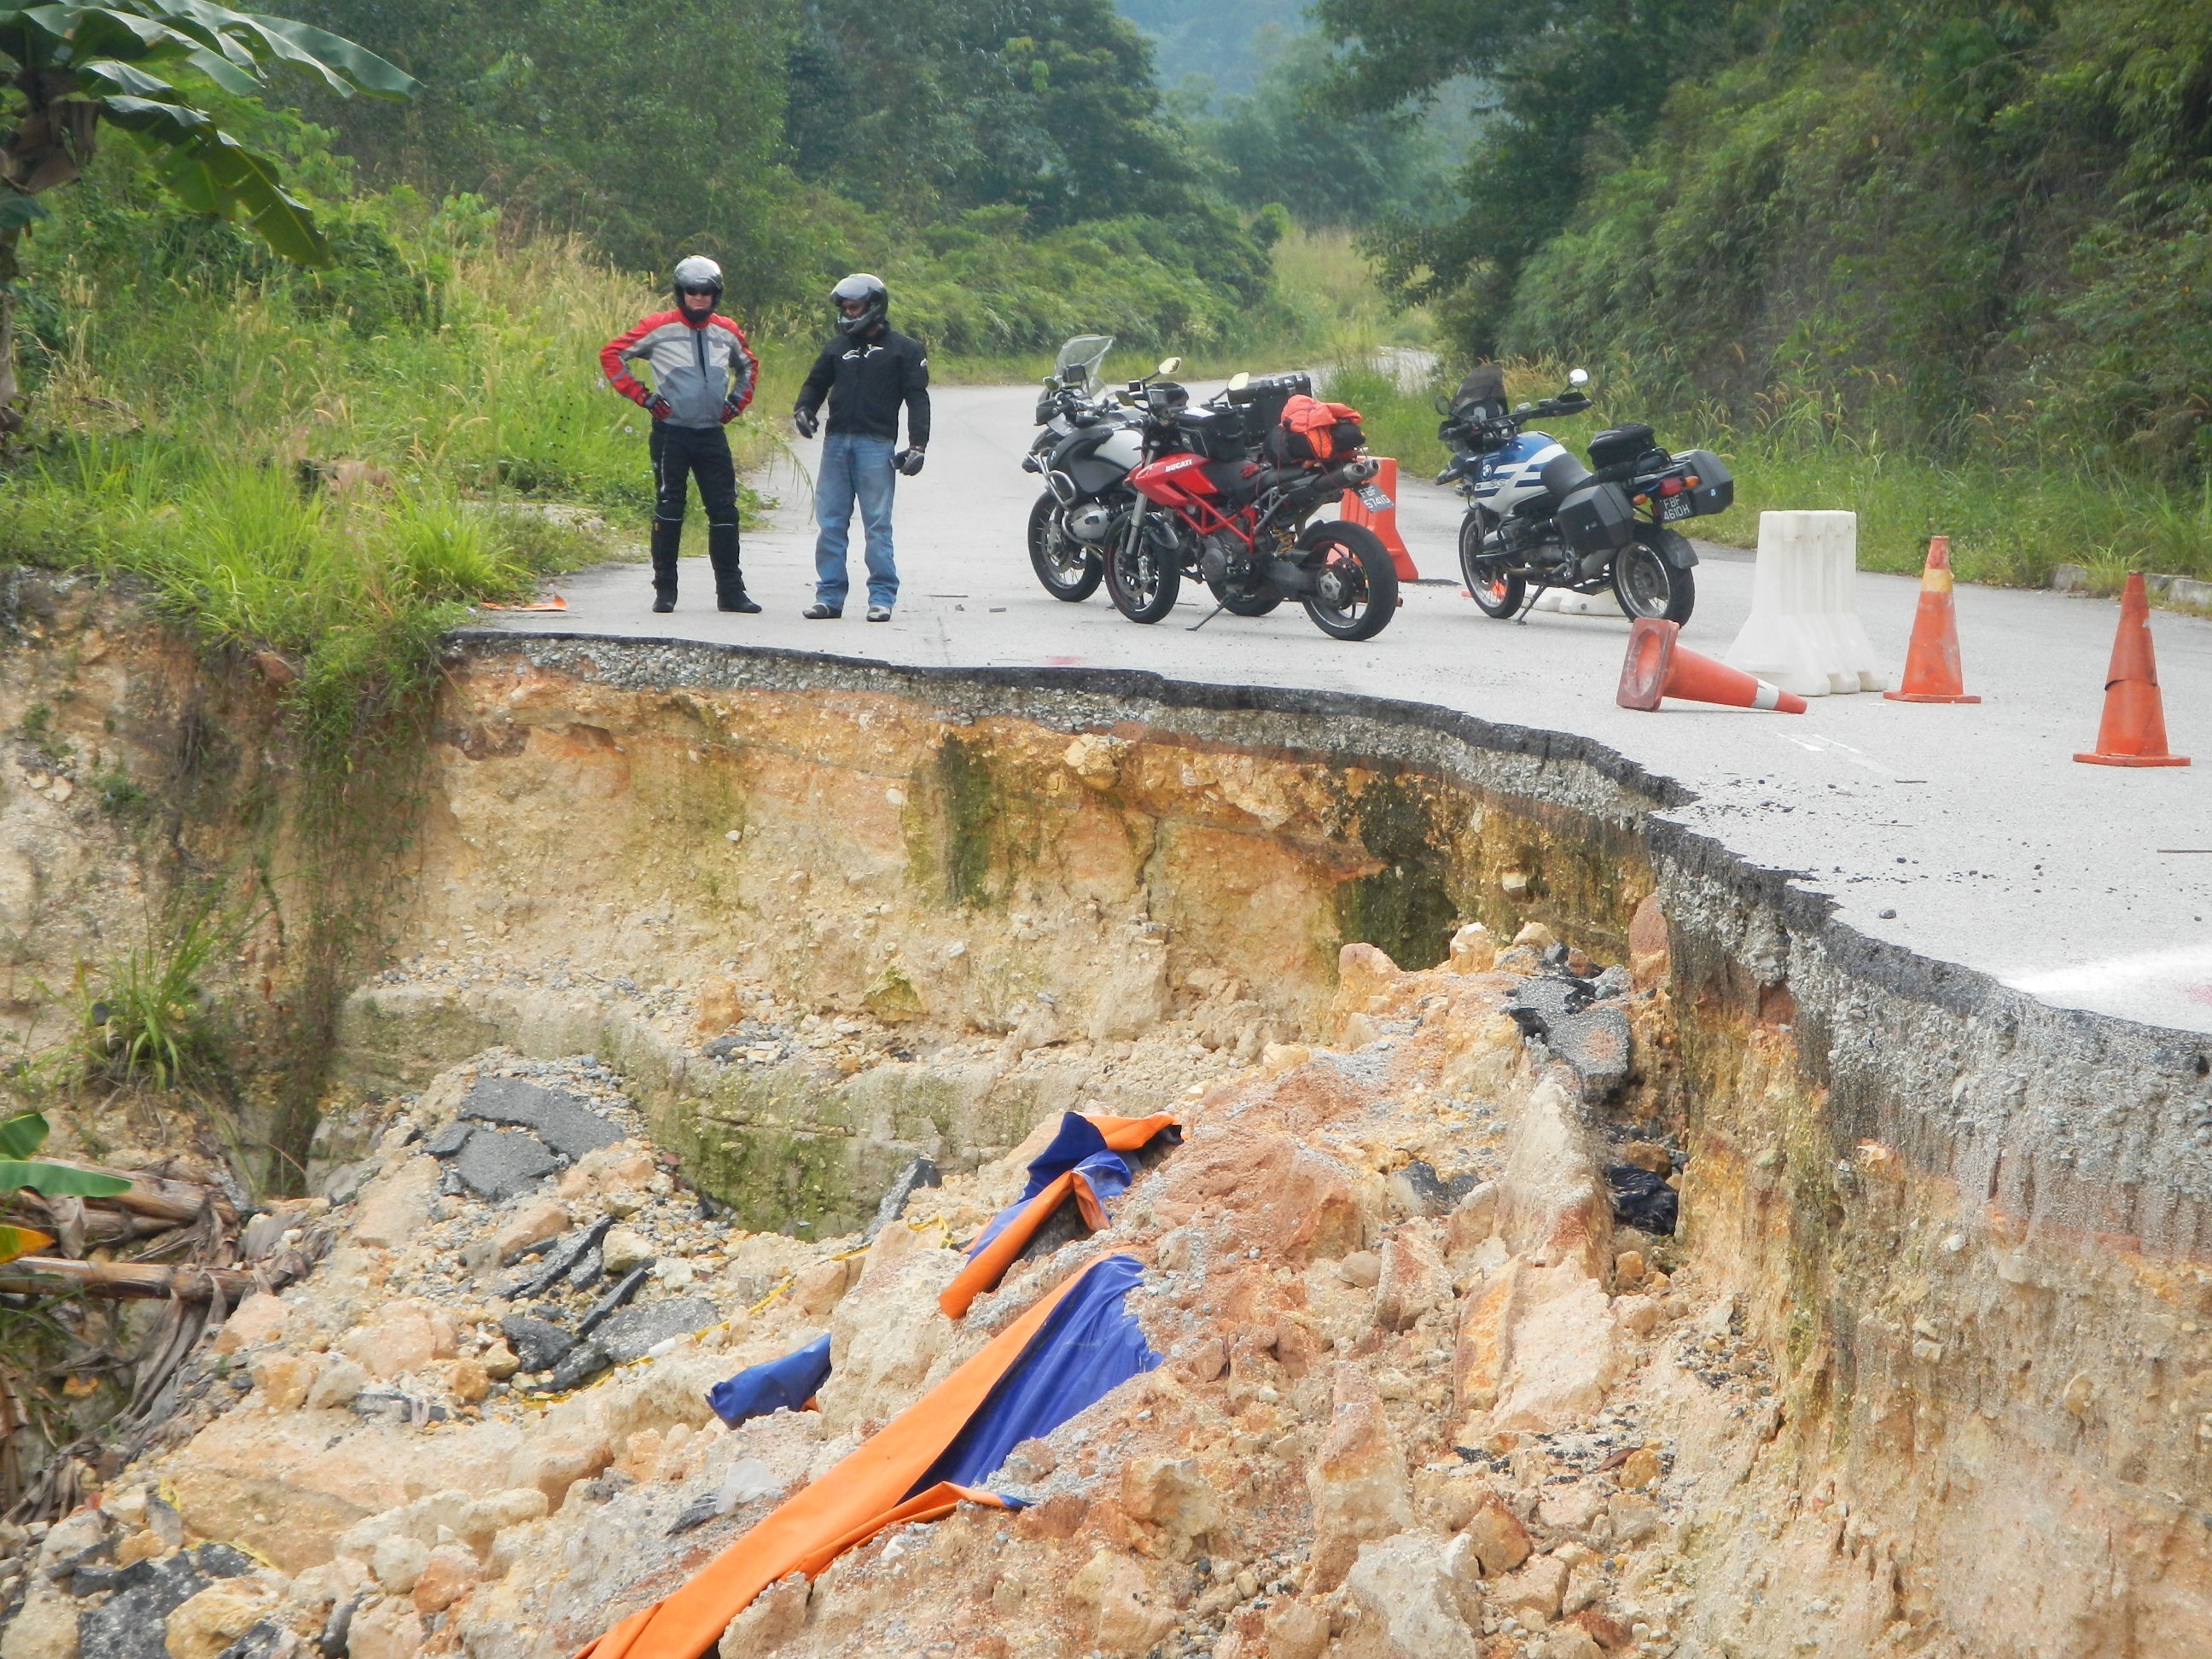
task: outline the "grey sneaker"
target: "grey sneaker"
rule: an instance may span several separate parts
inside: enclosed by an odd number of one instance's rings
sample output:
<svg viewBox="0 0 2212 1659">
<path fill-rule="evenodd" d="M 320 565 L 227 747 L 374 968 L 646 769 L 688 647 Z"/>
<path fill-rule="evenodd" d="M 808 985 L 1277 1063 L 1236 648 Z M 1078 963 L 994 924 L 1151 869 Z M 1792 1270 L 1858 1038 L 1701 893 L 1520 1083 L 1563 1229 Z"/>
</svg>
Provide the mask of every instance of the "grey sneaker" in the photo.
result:
<svg viewBox="0 0 2212 1659">
<path fill-rule="evenodd" d="M 883 623 L 892 619 L 892 610 L 889 605 L 871 605 L 867 610 L 866 620 L 872 623 Z"/>
<path fill-rule="evenodd" d="M 801 613 L 805 619 L 836 619 L 842 616 L 842 610 L 817 601 Z"/>
</svg>

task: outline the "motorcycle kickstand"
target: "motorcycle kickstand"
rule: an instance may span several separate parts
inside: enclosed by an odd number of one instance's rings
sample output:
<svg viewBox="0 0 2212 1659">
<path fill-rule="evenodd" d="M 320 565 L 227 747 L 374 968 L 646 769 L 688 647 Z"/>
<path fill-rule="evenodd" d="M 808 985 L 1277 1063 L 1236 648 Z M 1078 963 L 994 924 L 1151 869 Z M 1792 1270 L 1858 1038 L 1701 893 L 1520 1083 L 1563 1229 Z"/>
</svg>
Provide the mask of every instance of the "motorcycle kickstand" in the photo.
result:
<svg viewBox="0 0 2212 1659">
<path fill-rule="evenodd" d="M 1525 625 L 1527 618 L 1534 605 L 1543 593 L 1550 590 L 1547 587 L 1539 586 L 1530 592 L 1515 620 L 1517 625 Z"/>
<path fill-rule="evenodd" d="M 1225 605 L 1218 603 L 1213 610 L 1198 622 L 1191 625 L 1186 631 L 1197 631 L 1225 609 Z"/>
</svg>

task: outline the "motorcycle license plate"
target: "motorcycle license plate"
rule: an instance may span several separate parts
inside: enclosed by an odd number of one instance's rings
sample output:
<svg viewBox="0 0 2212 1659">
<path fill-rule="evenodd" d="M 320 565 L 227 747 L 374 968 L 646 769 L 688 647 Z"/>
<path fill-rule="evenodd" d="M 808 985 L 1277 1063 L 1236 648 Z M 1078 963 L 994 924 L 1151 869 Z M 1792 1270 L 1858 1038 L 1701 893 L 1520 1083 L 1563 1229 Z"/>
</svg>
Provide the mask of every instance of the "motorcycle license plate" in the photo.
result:
<svg viewBox="0 0 2212 1659">
<path fill-rule="evenodd" d="M 1371 511 L 1386 511 L 1395 507 L 1394 499 L 1377 485 L 1368 483 L 1359 487 L 1357 492 L 1358 497 L 1363 506 Z"/>
<path fill-rule="evenodd" d="M 1686 493 L 1661 498 L 1659 503 L 1659 518 L 1662 522 L 1670 522 L 1692 516 L 1692 498 Z"/>
</svg>

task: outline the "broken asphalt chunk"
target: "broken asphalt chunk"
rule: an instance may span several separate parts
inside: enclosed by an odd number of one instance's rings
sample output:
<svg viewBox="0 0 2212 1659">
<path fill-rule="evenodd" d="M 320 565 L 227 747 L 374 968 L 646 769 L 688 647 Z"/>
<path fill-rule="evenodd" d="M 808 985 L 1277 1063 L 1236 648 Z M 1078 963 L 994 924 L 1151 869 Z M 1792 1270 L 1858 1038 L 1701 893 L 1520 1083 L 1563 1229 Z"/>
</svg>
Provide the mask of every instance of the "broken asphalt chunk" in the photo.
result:
<svg viewBox="0 0 2212 1659">
<path fill-rule="evenodd" d="M 558 1170 L 561 1164 L 546 1146 L 532 1134 L 514 1130 L 485 1130 L 473 1133 L 448 1166 L 471 1191 L 494 1202 L 502 1201 L 531 1187 Z"/>
<path fill-rule="evenodd" d="M 500 1321 L 500 1328 L 515 1355 L 520 1370 L 532 1373 L 550 1370 L 556 1366 L 574 1345 L 574 1338 L 557 1325 L 545 1320 L 525 1315 L 511 1315 Z"/>
<path fill-rule="evenodd" d="M 1672 1235 L 1675 1230 L 1678 1211 L 1678 1194 L 1659 1175 L 1632 1164 L 1610 1165 L 1606 1171 L 1616 1222 L 1656 1235 Z"/>
<path fill-rule="evenodd" d="M 589 1337 L 617 1310 L 628 1304 L 642 1286 L 653 1264 L 648 1261 L 634 1267 L 587 1310 L 578 1323 L 576 1334 L 579 1339 Z"/>
<path fill-rule="evenodd" d="M 587 1228 L 571 1232 L 552 1243 L 535 1271 L 500 1292 L 509 1299 L 542 1297 L 564 1279 L 568 1277 L 587 1255 L 592 1254 L 612 1224 L 612 1217 L 602 1216 Z"/>
<path fill-rule="evenodd" d="M 547 1089 L 520 1079 L 495 1076 L 478 1079 L 461 1103 L 461 1116 L 528 1130 L 562 1157 L 572 1160 L 624 1139 L 623 1131 L 591 1109 L 580 1097 L 565 1091 Z"/>
<path fill-rule="evenodd" d="M 938 1165 L 927 1156 L 918 1156 L 908 1164 L 884 1194 L 863 1235 L 864 1242 L 872 1241 L 881 1230 L 902 1214 L 914 1193 L 921 1188 L 942 1186 L 942 1176 Z"/>
<path fill-rule="evenodd" d="M 705 1297 L 682 1297 L 626 1308 L 611 1315 L 594 1332 L 592 1339 L 617 1364 L 640 1359 L 662 1341 L 702 1329 L 718 1322 L 721 1316 L 713 1302 Z"/>
</svg>

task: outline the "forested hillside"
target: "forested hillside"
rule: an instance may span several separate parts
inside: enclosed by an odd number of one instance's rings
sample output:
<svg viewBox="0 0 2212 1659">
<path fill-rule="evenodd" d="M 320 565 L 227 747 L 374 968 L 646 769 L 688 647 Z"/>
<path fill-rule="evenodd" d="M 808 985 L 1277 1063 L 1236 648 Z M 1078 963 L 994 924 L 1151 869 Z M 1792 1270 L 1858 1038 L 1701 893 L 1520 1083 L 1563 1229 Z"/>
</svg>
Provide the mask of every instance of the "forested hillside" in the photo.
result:
<svg viewBox="0 0 2212 1659">
<path fill-rule="evenodd" d="M 652 270 L 684 250 L 712 252 L 730 271 L 735 301 L 756 319 L 819 302 L 829 282 L 857 265 L 879 270 L 901 290 L 902 314 L 946 347 L 981 352 L 1038 348 L 1085 327 L 1111 328 L 1139 338 L 1214 340 L 1265 286 L 1262 254 L 1206 181 L 1203 159 L 1162 107 L 1148 45 L 1106 0 L 948 0 L 926 6 L 860 4 L 860 0 L 714 0 L 679 10 L 642 13 L 572 0 L 304 0 L 305 19 L 377 46 L 424 82 L 423 94 L 404 105 L 297 94 L 372 184 L 477 195 L 497 204 L 511 229 L 577 230 L 622 265 Z"/>
<path fill-rule="evenodd" d="M 2204 0 L 1574 0 L 1547 8 L 1498 0 L 1318 0 L 1319 16 L 1349 53 L 1334 92 L 1347 108 L 1403 108 L 1457 74 L 1488 76 L 1502 107 L 1466 163 L 1457 216 L 1441 224 L 1395 223 L 1375 240 L 1400 290 L 1432 300 L 1466 351 L 1607 359 L 1658 402 L 1704 401 L 1720 414 L 1911 439 L 1953 459 L 1994 450 L 2069 465 L 2087 463 L 2194 488 L 2212 460 L 2206 364 L 2212 360 L 2212 4 Z"/>
</svg>

